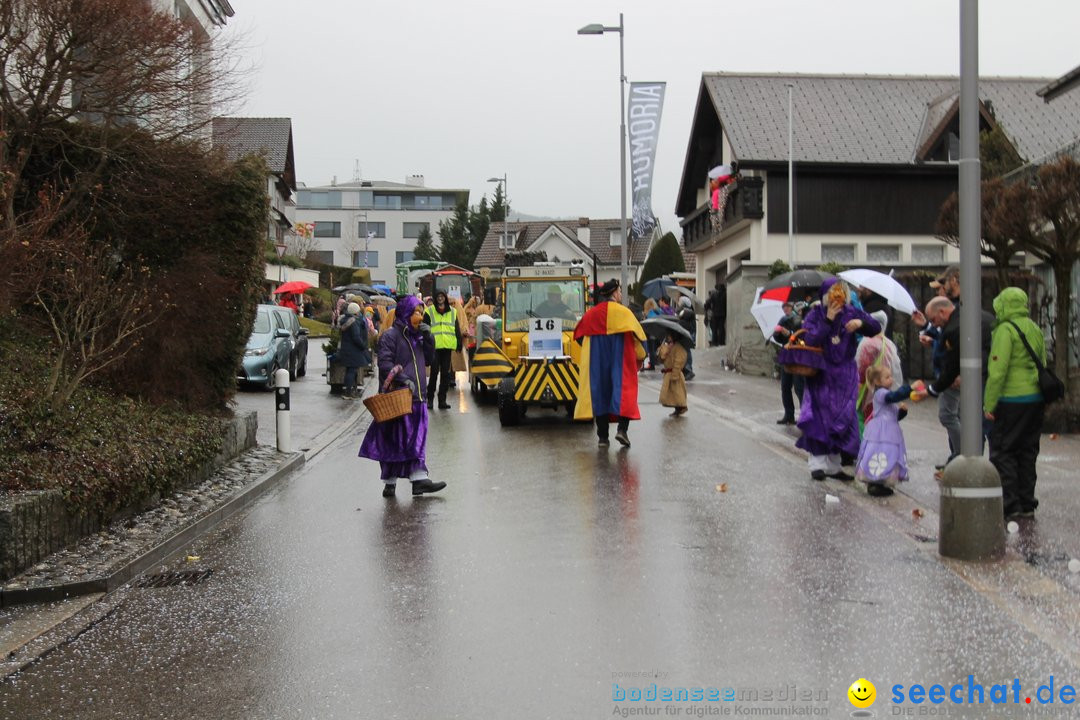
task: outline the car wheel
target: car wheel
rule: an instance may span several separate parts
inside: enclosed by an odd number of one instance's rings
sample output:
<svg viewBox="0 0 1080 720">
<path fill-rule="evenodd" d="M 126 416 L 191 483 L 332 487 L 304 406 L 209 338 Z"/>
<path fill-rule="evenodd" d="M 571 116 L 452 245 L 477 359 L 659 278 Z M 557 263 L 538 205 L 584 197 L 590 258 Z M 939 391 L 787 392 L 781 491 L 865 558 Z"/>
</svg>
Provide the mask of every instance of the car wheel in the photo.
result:
<svg viewBox="0 0 1080 720">
<path fill-rule="evenodd" d="M 297 376 L 302 377 L 306 376 L 306 363 L 307 359 L 306 354 L 301 358 L 300 364 L 297 370 Z"/>
<path fill-rule="evenodd" d="M 279 369 L 276 363 L 271 366 L 269 372 L 268 379 L 265 386 L 267 390 L 271 390 L 272 391 L 276 389 L 276 371 Z"/>
</svg>

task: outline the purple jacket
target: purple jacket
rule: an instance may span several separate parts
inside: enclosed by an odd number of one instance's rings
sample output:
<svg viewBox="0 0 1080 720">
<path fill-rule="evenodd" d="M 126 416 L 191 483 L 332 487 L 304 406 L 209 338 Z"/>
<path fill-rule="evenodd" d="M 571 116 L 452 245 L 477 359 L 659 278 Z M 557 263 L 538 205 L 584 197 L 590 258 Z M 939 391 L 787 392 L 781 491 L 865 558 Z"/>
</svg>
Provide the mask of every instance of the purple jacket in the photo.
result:
<svg viewBox="0 0 1080 720">
<path fill-rule="evenodd" d="M 394 366 L 400 365 L 403 371 L 394 378 L 395 387 L 414 386 L 414 402 L 421 402 L 426 398 L 427 367 L 434 359 L 434 342 L 430 333 L 421 333 L 406 326 L 407 316 L 396 320 L 393 326 L 380 336 L 377 349 L 380 390 Z M 397 305 L 400 310 L 410 312 L 416 304 L 415 298 L 408 297 Z M 414 301 L 411 305 L 404 301 L 410 299 Z"/>
</svg>

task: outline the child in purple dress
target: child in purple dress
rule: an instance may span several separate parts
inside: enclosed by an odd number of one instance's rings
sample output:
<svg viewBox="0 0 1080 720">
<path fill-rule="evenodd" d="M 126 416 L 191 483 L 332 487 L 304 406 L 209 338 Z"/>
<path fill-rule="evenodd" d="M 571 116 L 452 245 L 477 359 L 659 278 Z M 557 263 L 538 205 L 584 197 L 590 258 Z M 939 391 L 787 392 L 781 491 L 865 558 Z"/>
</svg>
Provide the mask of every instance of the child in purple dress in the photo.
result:
<svg viewBox="0 0 1080 720">
<path fill-rule="evenodd" d="M 908 480 L 905 442 L 899 423 L 902 407 L 899 403 L 911 396 L 911 387 L 904 385 L 894 391 L 890 391 L 893 379 L 891 370 L 887 364 L 870 366 L 866 372 L 866 382 L 873 390 L 873 413 L 866 425 L 860 449 L 855 478 L 866 483 L 868 495 L 880 497 L 892 495 L 894 486 L 899 482 Z"/>
</svg>

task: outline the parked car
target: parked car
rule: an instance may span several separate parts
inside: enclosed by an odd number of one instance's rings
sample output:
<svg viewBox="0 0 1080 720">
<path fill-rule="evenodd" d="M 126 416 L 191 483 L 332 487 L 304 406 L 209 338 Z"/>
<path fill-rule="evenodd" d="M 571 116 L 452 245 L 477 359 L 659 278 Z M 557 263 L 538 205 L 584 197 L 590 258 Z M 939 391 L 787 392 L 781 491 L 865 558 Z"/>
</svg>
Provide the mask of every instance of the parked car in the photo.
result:
<svg viewBox="0 0 1080 720">
<path fill-rule="evenodd" d="M 272 305 L 258 305 L 253 330 L 248 341 L 241 367 L 237 377 L 240 382 L 262 385 L 271 389 L 274 385 L 274 373 L 281 368 L 287 368 L 292 379 L 306 372 L 307 344 L 307 330 L 300 327 L 295 314 L 290 309 Z"/>
<path fill-rule="evenodd" d="M 271 310 L 279 315 L 284 325 L 290 332 L 290 354 L 288 366 L 290 381 L 306 375 L 306 367 L 308 351 L 308 330 L 300 325 L 298 315 L 289 308 L 273 305 L 267 305 Z"/>
</svg>

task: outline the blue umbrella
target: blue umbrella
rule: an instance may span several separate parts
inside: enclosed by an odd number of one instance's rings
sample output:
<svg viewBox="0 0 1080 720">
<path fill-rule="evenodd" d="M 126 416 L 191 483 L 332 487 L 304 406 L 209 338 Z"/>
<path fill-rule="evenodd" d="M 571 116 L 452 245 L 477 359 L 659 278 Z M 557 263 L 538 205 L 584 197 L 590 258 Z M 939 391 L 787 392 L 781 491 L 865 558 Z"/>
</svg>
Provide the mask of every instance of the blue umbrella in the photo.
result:
<svg viewBox="0 0 1080 720">
<path fill-rule="evenodd" d="M 650 280 L 644 283 L 641 291 L 643 296 L 657 300 L 664 296 L 666 288 L 674 285 L 674 283 L 669 277 L 659 277 Z"/>
</svg>

